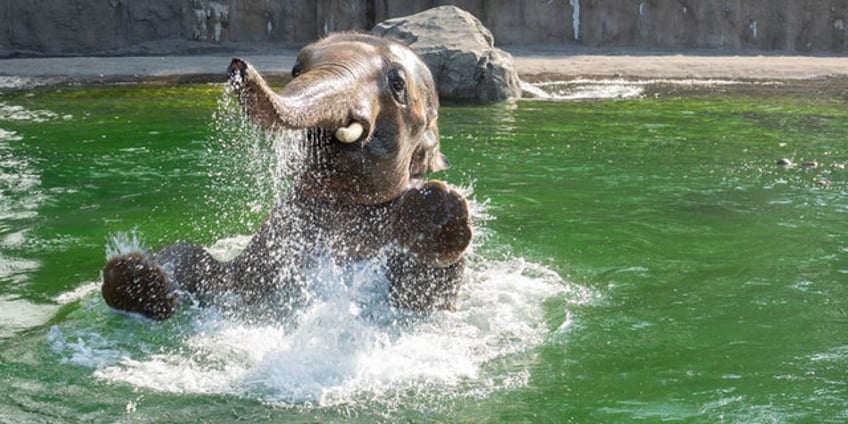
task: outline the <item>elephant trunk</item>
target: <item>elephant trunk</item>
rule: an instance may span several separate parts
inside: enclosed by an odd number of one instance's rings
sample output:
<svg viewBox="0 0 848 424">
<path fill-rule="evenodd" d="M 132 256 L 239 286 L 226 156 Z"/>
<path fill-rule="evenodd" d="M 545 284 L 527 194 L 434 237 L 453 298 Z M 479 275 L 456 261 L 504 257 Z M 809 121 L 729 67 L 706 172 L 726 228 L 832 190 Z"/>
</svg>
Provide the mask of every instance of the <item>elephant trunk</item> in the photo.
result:
<svg viewBox="0 0 848 424">
<path fill-rule="evenodd" d="M 280 94 L 275 94 L 260 74 L 250 64 L 235 58 L 228 69 L 229 82 L 236 90 L 246 113 L 253 121 L 265 130 L 282 129 L 299 129 L 320 128 L 332 131 L 337 140 L 344 143 L 353 143 L 368 134 L 370 124 L 364 114 L 356 113 L 359 109 L 354 102 L 355 96 L 350 91 L 351 82 L 342 74 L 330 69 L 317 69 L 300 76 L 289 83 Z"/>
</svg>

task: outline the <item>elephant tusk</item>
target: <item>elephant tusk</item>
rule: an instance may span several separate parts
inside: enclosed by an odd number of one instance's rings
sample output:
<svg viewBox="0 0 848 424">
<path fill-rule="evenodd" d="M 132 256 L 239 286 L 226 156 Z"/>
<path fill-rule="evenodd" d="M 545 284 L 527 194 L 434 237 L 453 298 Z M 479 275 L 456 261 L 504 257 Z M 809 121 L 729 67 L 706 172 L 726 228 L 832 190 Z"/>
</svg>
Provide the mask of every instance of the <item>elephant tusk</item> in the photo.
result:
<svg viewBox="0 0 848 424">
<path fill-rule="evenodd" d="M 352 122 L 349 126 L 345 127 L 341 127 L 337 129 L 335 133 L 335 137 L 341 142 L 346 143 L 352 143 L 358 140 L 361 136 L 364 130 L 363 126 L 357 122 Z"/>
</svg>

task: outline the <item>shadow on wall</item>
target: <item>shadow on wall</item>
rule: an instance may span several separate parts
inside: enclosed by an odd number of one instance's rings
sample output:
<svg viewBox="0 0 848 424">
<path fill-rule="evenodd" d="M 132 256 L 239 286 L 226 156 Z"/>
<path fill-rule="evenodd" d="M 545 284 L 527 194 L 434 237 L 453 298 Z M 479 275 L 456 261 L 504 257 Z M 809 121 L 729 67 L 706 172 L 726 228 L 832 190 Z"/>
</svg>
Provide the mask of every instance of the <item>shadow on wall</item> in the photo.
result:
<svg viewBox="0 0 848 424">
<path fill-rule="evenodd" d="M 516 2 L 511 0 L 470 1 L 400 0 L 182 0 L 178 1 L 156 0 L 142 2 L 127 0 L 42 0 L 38 2 L 10 1 L 0 3 L 0 55 L 161 54 L 184 52 L 229 42 L 272 42 L 299 46 L 330 32 L 349 30 L 367 31 L 383 20 L 411 14 L 442 5 L 455 5 L 476 15 L 502 45 L 552 44 L 568 46 L 661 48 L 666 49 L 729 49 L 780 50 L 808 53 L 845 51 L 848 2 L 841 0 L 611 0 L 545 0 Z"/>
</svg>

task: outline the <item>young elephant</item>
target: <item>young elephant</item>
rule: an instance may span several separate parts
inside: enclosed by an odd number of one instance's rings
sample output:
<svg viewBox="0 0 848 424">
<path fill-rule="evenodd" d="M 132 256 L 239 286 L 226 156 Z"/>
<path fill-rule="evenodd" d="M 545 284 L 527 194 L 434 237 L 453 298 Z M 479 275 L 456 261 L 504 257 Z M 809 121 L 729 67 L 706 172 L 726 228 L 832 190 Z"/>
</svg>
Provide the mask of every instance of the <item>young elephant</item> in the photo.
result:
<svg viewBox="0 0 848 424">
<path fill-rule="evenodd" d="M 342 33 L 329 36 L 302 49 L 292 72 L 293 80 L 276 95 L 253 66 L 234 58 L 227 73 L 246 114 L 264 130 L 303 129 L 302 147 L 307 151 L 290 190 L 253 237 L 246 249 L 230 262 L 218 262 L 201 248 L 184 242 L 171 245 L 150 256 L 136 252 L 112 258 L 103 269 L 102 295 L 109 306 L 160 320 L 172 315 L 180 292 L 189 292 L 206 303 L 224 300 L 253 303 L 279 295 L 295 297 L 305 288 L 301 272 L 317 254 L 328 254 L 341 261 L 367 260 L 388 247 L 387 275 L 390 282 L 389 299 L 395 306 L 417 310 L 449 309 L 454 307 L 464 268 L 464 254 L 471 237 L 466 199 L 442 182 L 425 180 L 426 173 L 445 169 L 448 163 L 440 152 L 437 122 L 438 100 L 432 77 L 426 65 L 407 47 L 391 40 L 363 34 Z"/>
</svg>

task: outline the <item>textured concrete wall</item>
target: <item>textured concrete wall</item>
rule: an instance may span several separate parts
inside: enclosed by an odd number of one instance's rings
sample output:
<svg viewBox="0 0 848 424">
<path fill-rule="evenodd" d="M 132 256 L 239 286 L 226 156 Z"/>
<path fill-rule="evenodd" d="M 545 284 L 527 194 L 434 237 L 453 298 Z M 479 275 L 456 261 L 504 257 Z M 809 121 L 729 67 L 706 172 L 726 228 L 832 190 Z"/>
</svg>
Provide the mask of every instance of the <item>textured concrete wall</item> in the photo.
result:
<svg viewBox="0 0 848 424">
<path fill-rule="evenodd" d="M 41 53 L 54 54 L 110 50 L 155 40 L 184 38 L 187 21 L 188 2 L 184 1 L 122 0 L 0 0 L 0 52 L 4 49 L 29 53 Z"/>
<path fill-rule="evenodd" d="M 844 52 L 846 41 L 845 21 L 848 16 L 848 1 L 842 0 L 693 0 L 595 1 L 583 0 L 581 11 L 581 35 L 583 43 L 592 46 L 629 46 L 675 48 L 741 49 L 784 50 L 803 52 Z"/>
<path fill-rule="evenodd" d="M 301 45 L 328 32 L 343 30 L 368 30 L 381 20 L 410 14 L 439 5 L 453 4 L 467 10 L 481 19 L 501 45 L 546 44 L 677 49 L 749 49 L 846 53 L 846 28 L 848 17 L 848 0 L 467 0 L 449 1 L 427 0 L 1 0 L 0 5 L 0 56 L 19 54 L 64 55 L 103 53 L 172 53 L 224 42 L 249 42 L 266 41 Z"/>
</svg>

